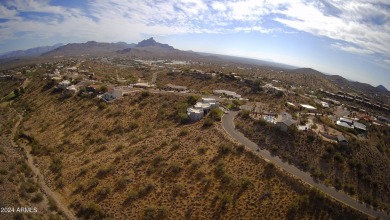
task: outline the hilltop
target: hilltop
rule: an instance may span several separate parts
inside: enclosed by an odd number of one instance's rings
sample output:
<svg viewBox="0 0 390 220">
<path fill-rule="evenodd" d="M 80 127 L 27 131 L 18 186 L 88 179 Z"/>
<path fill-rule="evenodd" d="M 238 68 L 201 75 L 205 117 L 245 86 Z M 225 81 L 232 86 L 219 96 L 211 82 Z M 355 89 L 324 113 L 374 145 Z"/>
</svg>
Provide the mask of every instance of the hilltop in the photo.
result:
<svg viewBox="0 0 390 220">
<path fill-rule="evenodd" d="M 70 56 L 91 55 L 98 55 L 107 54 L 120 50 L 132 47 L 133 45 L 122 42 L 112 43 L 104 43 L 93 41 L 89 41 L 85 43 L 73 43 L 62 46 L 55 49 L 46 53 L 42 54 L 42 56 Z"/>
<path fill-rule="evenodd" d="M 46 46 L 31 48 L 26 50 L 22 50 L 12 51 L 1 54 L 0 55 L 0 59 L 4 59 L 11 58 L 20 57 L 37 56 L 41 55 L 45 53 L 53 50 L 59 47 L 63 46 L 63 44 L 61 43 L 59 43 L 52 46 Z"/>
</svg>

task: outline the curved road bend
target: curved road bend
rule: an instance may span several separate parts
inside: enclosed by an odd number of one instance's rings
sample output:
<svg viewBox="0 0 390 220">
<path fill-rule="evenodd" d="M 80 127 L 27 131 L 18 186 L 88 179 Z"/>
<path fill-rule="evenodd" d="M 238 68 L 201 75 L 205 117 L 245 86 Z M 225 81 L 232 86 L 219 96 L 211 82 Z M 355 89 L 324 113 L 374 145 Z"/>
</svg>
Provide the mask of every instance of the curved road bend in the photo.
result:
<svg viewBox="0 0 390 220">
<path fill-rule="evenodd" d="M 256 150 L 258 145 L 247 138 L 241 133 L 235 130 L 235 126 L 233 121 L 235 116 L 238 114 L 238 111 L 231 111 L 222 117 L 222 126 L 227 133 L 233 138 L 237 141 L 256 153 L 260 154 L 264 159 L 270 161 L 278 167 L 316 188 L 322 192 L 335 199 L 345 204 L 370 216 L 374 217 L 378 217 L 381 219 L 390 219 L 390 216 L 383 212 L 375 210 L 342 192 L 336 190 L 332 187 L 328 187 L 323 184 L 314 181 L 310 174 L 301 170 L 294 166 L 282 161 L 279 157 L 271 155 L 269 151 L 261 149 L 258 153 Z"/>
</svg>

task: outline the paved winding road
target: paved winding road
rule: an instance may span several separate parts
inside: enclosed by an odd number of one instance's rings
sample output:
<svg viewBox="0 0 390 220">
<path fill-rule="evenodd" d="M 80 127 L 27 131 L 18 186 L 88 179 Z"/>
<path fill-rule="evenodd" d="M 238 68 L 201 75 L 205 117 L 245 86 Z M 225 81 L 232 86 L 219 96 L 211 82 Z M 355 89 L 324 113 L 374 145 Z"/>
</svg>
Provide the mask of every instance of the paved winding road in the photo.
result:
<svg viewBox="0 0 390 220">
<path fill-rule="evenodd" d="M 332 187 L 328 187 L 323 184 L 317 182 L 312 178 L 310 174 L 301 170 L 294 166 L 282 161 L 279 157 L 271 155 L 269 151 L 261 149 L 258 153 L 257 151 L 258 145 L 247 138 L 241 133 L 235 130 L 235 126 L 233 121 L 235 116 L 238 114 L 238 111 L 231 111 L 222 117 L 222 125 L 224 129 L 231 137 L 251 150 L 252 150 L 261 156 L 266 160 L 272 162 L 276 166 L 295 176 L 297 178 L 307 183 L 316 188 L 322 192 L 335 199 L 349 206 L 366 214 L 375 218 L 378 217 L 381 219 L 390 219 L 390 216 L 383 212 L 375 210 L 342 192 L 336 190 Z"/>
</svg>

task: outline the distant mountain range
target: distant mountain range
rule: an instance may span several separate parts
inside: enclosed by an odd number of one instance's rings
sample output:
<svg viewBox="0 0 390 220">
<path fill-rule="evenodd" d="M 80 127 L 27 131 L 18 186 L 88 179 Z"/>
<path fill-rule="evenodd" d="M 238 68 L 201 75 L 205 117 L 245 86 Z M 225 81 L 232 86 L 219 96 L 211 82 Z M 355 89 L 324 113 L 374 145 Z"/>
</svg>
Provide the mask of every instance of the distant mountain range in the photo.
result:
<svg viewBox="0 0 390 220">
<path fill-rule="evenodd" d="M 352 81 L 346 79 L 341 76 L 337 75 L 332 75 L 330 76 L 326 76 L 331 82 L 342 88 L 344 89 L 342 90 L 354 90 L 361 91 L 365 93 L 375 94 L 378 93 L 388 93 L 388 90 L 382 85 L 375 87 L 369 84 L 360 82 Z"/>
<path fill-rule="evenodd" d="M 62 46 L 64 45 L 61 43 L 59 43 L 52 46 L 47 46 L 37 47 L 25 50 L 20 50 L 12 51 L 1 54 L 0 55 L 0 59 L 4 59 L 17 57 L 36 56 L 42 55 L 42 54 L 53 50 Z"/>
<path fill-rule="evenodd" d="M 111 56 L 139 57 L 148 59 L 153 58 L 176 59 L 187 59 L 210 60 L 221 62 L 232 62 L 236 63 L 256 65 L 272 67 L 284 70 L 284 73 L 294 73 L 303 74 L 303 76 L 316 76 L 316 79 L 307 79 L 312 80 L 325 79 L 343 89 L 351 91 L 359 91 L 366 93 L 376 94 L 378 93 L 389 94 L 389 91 L 382 85 L 375 87 L 365 83 L 354 82 L 337 75 L 327 75 L 310 68 L 299 68 L 292 66 L 279 63 L 255 59 L 231 56 L 207 53 L 201 53 L 190 51 L 184 51 L 176 49 L 170 45 L 157 42 L 152 38 L 143 40 L 136 44 L 128 44 L 124 42 L 110 43 L 91 41 L 84 43 L 57 44 L 52 46 L 40 47 L 33 48 L 26 50 L 11 51 L 0 55 L 0 63 L 6 63 L 8 58 L 13 58 L 13 62 L 17 61 L 19 57 L 36 57 L 40 59 L 52 57 L 85 56 L 100 56 L 104 55 Z"/>
<path fill-rule="evenodd" d="M 89 41 L 85 43 L 72 43 L 62 46 L 50 51 L 43 54 L 41 55 L 44 56 L 69 56 L 92 55 L 102 55 L 111 53 L 120 50 L 133 47 L 136 45 L 134 44 L 128 44 L 124 42 L 110 43 L 105 43 L 93 41 Z"/>
</svg>

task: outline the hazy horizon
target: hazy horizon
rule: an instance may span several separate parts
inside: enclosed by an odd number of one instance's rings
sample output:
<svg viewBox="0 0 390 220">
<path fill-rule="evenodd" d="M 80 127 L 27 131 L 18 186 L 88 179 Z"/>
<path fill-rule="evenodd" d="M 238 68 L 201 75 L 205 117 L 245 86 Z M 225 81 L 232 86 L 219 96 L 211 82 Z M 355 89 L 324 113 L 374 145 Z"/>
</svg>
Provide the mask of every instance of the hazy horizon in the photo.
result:
<svg viewBox="0 0 390 220">
<path fill-rule="evenodd" d="M 166 43 L 178 49 L 267 60 L 292 66 L 312 68 L 324 73 L 343 76 L 345 78 L 373 85 L 383 85 L 390 89 L 390 3 L 382 0 L 362 0 L 351 2 L 342 2 L 334 0 L 260 1 L 251 0 L 237 1 L 208 1 L 204 0 L 166 1 L 121 1 L 117 0 L 97 1 L 58 1 L 37 1 L 18 0 L 0 2 L 0 53 L 40 46 L 47 46 L 59 43 L 81 43 L 92 40 L 100 42 L 119 42 L 136 43 L 151 36 L 160 43 Z"/>
</svg>

